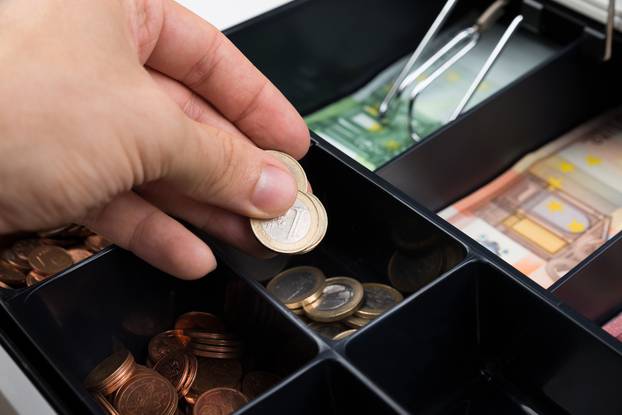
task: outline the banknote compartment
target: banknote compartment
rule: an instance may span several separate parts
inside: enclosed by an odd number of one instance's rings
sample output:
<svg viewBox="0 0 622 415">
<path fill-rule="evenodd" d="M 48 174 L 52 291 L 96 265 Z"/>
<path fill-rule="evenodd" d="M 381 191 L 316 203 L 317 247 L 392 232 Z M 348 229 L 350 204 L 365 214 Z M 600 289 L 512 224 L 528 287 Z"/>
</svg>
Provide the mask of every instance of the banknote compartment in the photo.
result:
<svg viewBox="0 0 622 415">
<path fill-rule="evenodd" d="M 588 258 L 579 266 L 570 272 L 551 288 L 552 293 L 567 305 L 598 325 L 602 325 L 622 311 L 622 256 L 622 233 L 619 233 Z M 622 350 L 622 343 L 613 340 L 614 345 Z"/>
<path fill-rule="evenodd" d="M 618 414 L 622 409 L 619 393 L 622 382 L 622 354 L 593 336 L 537 294 L 489 265 L 473 262 L 464 265 L 453 273 L 413 298 L 385 319 L 384 323 L 368 328 L 346 343 L 345 354 L 352 364 L 411 413 L 452 414 L 456 413 L 551 414 Z"/>
<path fill-rule="evenodd" d="M 318 362 L 270 394 L 250 405 L 240 413 L 247 414 L 290 414 L 309 415 L 324 414 L 329 415 L 362 413 L 377 414 L 399 414 L 389 403 L 385 401 L 342 364 L 335 360 L 330 358 Z"/>
<path fill-rule="evenodd" d="M 270 301 L 224 266 L 204 279 L 192 282 L 181 281 L 154 269 L 125 251 L 114 249 L 98 259 L 79 267 L 71 273 L 58 277 L 16 297 L 7 304 L 7 309 L 41 352 L 74 390 L 77 397 L 95 413 L 98 407 L 81 384 L 85 376 L 95 365 L 112 352 L 121 348 L 128 348 L 140 364 L 145 362 L 148 341 L 153 335 L 172 328 L 176 317 L 187 311 L 209 311 L 221 317 L 231 329 L 239 333 L 251 358 L 242 360 L 246 370 L 267 370 L 285 377 L 298 370 L 318 354 L 318 344 L 282 314 Z"/>
</svg>

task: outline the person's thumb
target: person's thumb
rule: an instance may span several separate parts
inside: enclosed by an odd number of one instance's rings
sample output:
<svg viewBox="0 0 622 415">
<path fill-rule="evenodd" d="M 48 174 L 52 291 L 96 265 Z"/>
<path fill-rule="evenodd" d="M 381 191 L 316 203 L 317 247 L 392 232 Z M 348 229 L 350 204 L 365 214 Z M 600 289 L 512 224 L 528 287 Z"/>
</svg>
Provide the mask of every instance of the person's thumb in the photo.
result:
<svg viewBox="0 0 622 415">
<path fill-rule="evenodd" d="M 181 136 L 168 138 L 169 142 L 168 167 L 164 172 L 163 180 L 194 199 L 224 208 L 246 216 L 258 218 L 269 218 L 278 216 L 286 211 L 294 202 L 297 192 L 295 182 L 287 167 L 264 151 L 253 145 L 250 141 L 235 137 L 222 130 L 186 119 Z"/>
</svg>

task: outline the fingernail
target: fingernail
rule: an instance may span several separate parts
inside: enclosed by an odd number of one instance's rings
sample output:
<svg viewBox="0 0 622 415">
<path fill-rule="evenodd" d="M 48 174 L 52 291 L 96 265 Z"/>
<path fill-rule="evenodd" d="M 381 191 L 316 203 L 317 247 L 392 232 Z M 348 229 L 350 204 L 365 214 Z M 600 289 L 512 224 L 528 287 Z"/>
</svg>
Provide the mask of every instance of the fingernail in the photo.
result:
<svg viewBox="0 0 622 415">
<path fill-rule="evenodd" d="M 252 197 L 252 202 L 255 207 L 269 215 L 279 214 L 290 208 L 296 197 L 296 183 L 290 173 L 270 164 L 266 164 L 263 168 L 259 179 L 255 187 Z"/>
</svg>

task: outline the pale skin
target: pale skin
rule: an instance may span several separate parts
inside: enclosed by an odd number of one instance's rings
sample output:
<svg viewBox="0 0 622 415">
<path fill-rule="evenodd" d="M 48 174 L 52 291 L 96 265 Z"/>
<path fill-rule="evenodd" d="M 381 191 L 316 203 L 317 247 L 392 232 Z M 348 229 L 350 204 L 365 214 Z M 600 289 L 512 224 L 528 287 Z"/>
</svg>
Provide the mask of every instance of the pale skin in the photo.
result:
<svg viewBox="0 0 622 415">
<path fill-rule="evenodd" d="M 0 155 L 0 233 L 46 229 L 72 222 L 81 223 L 166 272 L 184 279 L 198 279 L 216 268 L 216 260 L 210 248 L 174 218 L 185 220 L 215 237 L 254 254 L 266 254 L 250 234 L 248 217 L 267 218 L 281 215 L 295 202 L 296 184 L 284 165 L 262 150 L 280 150 L 300 159 L 309 147 L 309 133 L 301 117 L 275 87 L 217 29 L 171 0 L 6 0 L 0 3 Z"/>
</svg>

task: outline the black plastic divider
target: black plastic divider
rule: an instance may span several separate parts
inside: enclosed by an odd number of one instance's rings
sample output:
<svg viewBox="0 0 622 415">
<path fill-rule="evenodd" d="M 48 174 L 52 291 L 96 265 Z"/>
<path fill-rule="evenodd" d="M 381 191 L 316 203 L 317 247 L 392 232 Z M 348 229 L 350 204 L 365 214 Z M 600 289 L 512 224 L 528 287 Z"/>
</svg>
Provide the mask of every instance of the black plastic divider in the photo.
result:
<svg viewBox="0 0 622 415">
<path fill-rule="evenodd" d="M 384 320 L 384 324 L 371 327 L 345 344 L 345 356 L 367 376 L 412 413 L 435 414 L 471 413 L 518 414 L 530 413 L 547 414 L 620 414 L 622 406 L 618 393 L 622 385 L 622 354 L 608 347 L 555 308 L 513 280 L 486 264 L 474 262 L 462 267 L 414 297 Z"/>
<path fill-rule="evenodd" d="M 571 45 L 555 57 L 472 109 L 421 143 L 377 171 L 379 175 L 431 210 L 438 210 L 479 188 L 507 169 L 528 152 L 534 150 L 615 104 L 622 103 L 620 96 L 622 85 L 616 81 L 617 75 L 622 67 L 619 60 L 603 64 L 586 56 L 581 49 L 588 38 L 584 37 Z"/>
<path fill-rule="evenodd" d="M 326 357 L 311 366 L 274 390 L 269 394 L 251 404 L 239 413 L 246 414 L 297 414 L 301 415 L 332 414 L 399 414 L 403 412 L 400 408 L 378 396 L 364 381 L 356 376 L 343 365 L 338 359 Z"/>
<path fill-rule="evenodd" d="M 100 361 L 115 350 L 125 347 L 132 351 L 138 362 L 145 362 L 147 342 L 153 335 L 173 327 L 174 319 L 184 312 L 194 310 L 208 311 L 221 316 L 228 326 L 240 334 L 247 350 L 251 350 L 255 359 L 242 361 L 246 369 L 269 370 L 284 377 L 298 370 L 319 352 L 318 343 L 293 324 L 264 296 L 225 268 L 220 270 L 201 280 L 192 282 L 177 280 L 156 270 L 127 252 L 114 248 L 98 261 L 92 262 L 17 297 L 10 303 L 8 309 L 44 356 L 68 382 L 78 397 L 93 411 L 100 410 L 82 386 L 82 382 L 87 373 Z"/>
<path fill-rule="evenodd" d="M 619 233 L 554 285 L 550 290 L 563 302 L 587 318 L 599 324 L 603 324 L 622 310 L 622 233 Z"/>
</svg>

